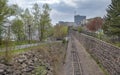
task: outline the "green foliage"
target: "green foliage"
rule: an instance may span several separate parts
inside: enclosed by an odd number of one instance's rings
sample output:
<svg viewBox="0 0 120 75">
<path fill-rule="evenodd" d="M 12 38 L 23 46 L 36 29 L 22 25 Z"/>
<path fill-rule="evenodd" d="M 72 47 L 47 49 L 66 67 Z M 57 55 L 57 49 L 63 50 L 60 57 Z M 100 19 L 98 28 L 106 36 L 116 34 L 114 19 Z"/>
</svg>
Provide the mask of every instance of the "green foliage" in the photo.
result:
<svg viewBox="0 0 120 75">
<path fill-rule="evenodd" d="M 33 12 L 32 12 L 34 16 L 34 25 L 38 28 L 40 24 L 38 23 L 40 23 L 41 13 L 40 6 L 39 8 L 38 4 L 35 3 L 33 7 Z"/>
<path fill-rule="evenodd" d="M 17 17 L 20 16 L 22 15 L 20 14 L 24 11 L 17 5 L 15 4 L 11 5 L 10 7 L 13 11 L 14 12 L 13 15 Z"/>
<path fill-rule="evenodd" d="M 113 44 L 117 46 L 120 47 L 120 42 L 116 42 L 117 43 Z"/>
<path fill-rule="evenodd" d="M 24 39 L 25 34 L 24 33 L 23 22 L 19 19 L 14 19 L 12 24 L 12 28 L 11 26 L 13 32 L 16 36 L 17 40 L 20 41 Z"/>
<path fill-rule="evenodd" d="M 3 25 L 6 19 L 14 13 L 13 9 L 11 8 L 12 7 L 7 5 L 7 0 L 0 0 L 0 46 L 2 43 L 1 44 L 2 40 L 3 29 Z"/>
<path fill-rule="evenodd" d="M 40 22 L 40 37 L 39 35 L 40 39 L 39 37 L 40 41 L 41 41 L 48 37 L 49 36 L 48 32 L 50 31 L 49 28 L 51 28 L 51 23 L 50 14 L 49 14 L 51 10 L 48 4 L 44 4 L 43 7 L 43 11 L 41 15 Z"/>
<path fill-rule="evenodd" d="M 33 13 L 32 11 L 34 19 L 33 20 L 34 27 L 38 32 L 38 36 L 40 36 L 40 26 L 41 28 L 40 24 L 41 12 L 41 11 L 39 6 L 36 2 L 33 7 Z M 40 39 L 39 38 L 39 40 L 40 40 Z"/>
<path fill-rule="evenodd" d="M 31 13 L 28 8 L 24 10 L 19 7 L 19 6 L 15 4 L 10 6 L 8 6 L 7 1 L 8 0 L 0 0 L 0 9 L 1 7 L 0 12 L 0 44 L 1 46 L 3 32 L 4 24 L 4 23 L 8 22 L 6 21 L 10 19 L 7 18 L 11 16 L 11 15 L 15 16 L 12 18 L 15 20 L 9 21 L 9 25 L 10 24 L 12 23 L 12 27 L 11 27 L 12 29 L 10 33 L 13 33 L 17 39 L 18 40 L 28 40 L 29 37 L 29 40 L 32 40 L 32 36 L 36 34 L 36 31 L 38 31 L 38 35 L 41 41 L 45 39 L 53 34 L 53 29 L 52 31 L 53 27 L 51 25 L 50 12 L 51 10 L 48 4 L 44 4 L 42 9 L 42 13 L 38 4 L 34 4 L 33 9 L 33 10 Z M 28 38 L 29 33 L 28 35 L 29 32 L 29 28 L 30 30 L 30 35 Z M 27 26 L 30 25 L 30 28 Z"/>
<path fill-rule="evenodd" d="M 80 34 L 83 30 L 83 28 L 82 27 L 78 27 L 78 31 Z"/>
<path fill-rule="evenodd" d="M 2 43 L 2 26 L 0 24 L 0 46 Z"/>
<path fill-rule="evenodd" d="M 63 44 L 69 43 L 67 42 L 69 41 L 64 38 L 62 41 Z"/>
<path fill-rule="evenodd" d="M 5 19 L 13 14 L 13 10 L 7 5 L 7 0 L 0 0 L 0 26 L 1 24 Z"/>
<path fill-rule="evenodd" d="M 68 32 L 68 26 L 60 25 L 56 25 L 54 28 L 54 33 L 53 34 L 54 38 L 58 39 L 62 39 L 67 36 Z"/>
<path fill-rule="evenodd" d="M 104 33 L 105 33 L 110 36 L 116 36 L 120 37 L 120 0 L 112 0 L 112 2 L 109 6 L 107 10 L 107 14 L 105 18 L 105 22 L 103 27 L 104 31 Z"/>
<path fill-rule="evenodd" d="M 34 23 L 33 20 L 34 17 L 33 16 L 30 12 L 28 8 L 26 9 L 25 10 L 21 16 L 21 20 L 23 21 L 25 36 L 25 40 L 28 40 L 28 37 L 30 41 L 32 38 L 32 36 L 34 33 L 35 28 L 33 24 Z M 29 30 L 30 28 L 30 34 L 29 34 Z M 29 35 L 29 37 L 27 36 Z M 30 26 L 31 27 L 29 27 L 29 26 Z"/>
<path fill-rule="evenodd" d="M 23 18 L 24 16 L 25 22 L 23 22 L 27 25 L 33 25 L 33 17 L 28 8 L 24 11 Z"/>
<path fill-rule="evenodd" d="M 35 71 L 35 75 L 46 75 L 47 71 L 45 66 L 41 66 L 37 67 L 37 69 Z"/>
<path fill-rule="evenodd" d="M 105 34 L 104 36 L 103 30 L 100 30 L 96 32 L 96 36 L 97 38 L 102 40 L 103 38 L 104 40 Z"/>
</svg>

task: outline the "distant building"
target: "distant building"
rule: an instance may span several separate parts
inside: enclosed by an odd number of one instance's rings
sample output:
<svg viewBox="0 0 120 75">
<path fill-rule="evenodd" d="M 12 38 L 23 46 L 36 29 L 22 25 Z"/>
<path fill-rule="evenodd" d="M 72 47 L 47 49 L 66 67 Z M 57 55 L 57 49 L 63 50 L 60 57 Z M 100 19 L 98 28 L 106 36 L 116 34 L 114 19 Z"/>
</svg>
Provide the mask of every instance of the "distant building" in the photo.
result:
<svg viewBox="0 0 120 75">
<path fill-rule="evenodd" d="M 83 22 L 84 24 L 84 22 L 86 18 L 86 16 L 75 15 L 74 17 L 74 21 L 76 25 L 81 25 Z"/>
<path fill-rule="evenodd" d="M 75 15 L 74 18 L 74 22 L 68 22 L 60 21 L 56 24 L 62 25 L 71 26 L 76 26 L 74 27 L 85 25 L 87 23 L 86 16 Z"/>
<path fill-rule="evenodd" d="M 71 26 L 75 26 L 77 25 L 73 22 L 69 22 L 59 21 L 59 23 L 57 24 L 62 25 Z"/>
</svg>

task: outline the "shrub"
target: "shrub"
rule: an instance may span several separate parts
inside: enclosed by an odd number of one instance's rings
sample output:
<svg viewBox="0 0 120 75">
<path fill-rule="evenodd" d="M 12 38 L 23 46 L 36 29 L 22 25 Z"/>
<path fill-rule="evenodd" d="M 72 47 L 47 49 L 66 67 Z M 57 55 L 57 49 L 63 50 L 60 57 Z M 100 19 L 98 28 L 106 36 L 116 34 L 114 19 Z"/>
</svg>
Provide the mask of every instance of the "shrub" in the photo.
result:
<svg viewBox="0 0 120 75">
<path fill-rule="evenodd" d="M 83 28 L 82 27 L 78 27 L 78 31 L 80 34 L 83 30 Z"/>
<path fill-rule="evenodd" d="M 58 39 L 62 39 L 67 36 L 68 32 L 68 26 L 60 25 L 56 25 L 54 28 L 54 36 L 53 34 L 54 38 Z"/>
</svg>

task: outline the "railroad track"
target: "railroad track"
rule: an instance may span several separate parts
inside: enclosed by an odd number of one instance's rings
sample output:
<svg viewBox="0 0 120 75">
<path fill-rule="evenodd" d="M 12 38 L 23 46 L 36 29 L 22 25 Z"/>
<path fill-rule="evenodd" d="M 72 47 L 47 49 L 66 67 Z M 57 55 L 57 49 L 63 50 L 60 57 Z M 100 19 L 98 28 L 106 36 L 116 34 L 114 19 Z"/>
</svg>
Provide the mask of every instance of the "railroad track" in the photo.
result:
<svg viewBox="0 0 120 75">
<path fill-rule="evenodd" d="M 81 65 L 79 56 L 75 45 L 73 41 L 72 44 L 72 51 L 71 52 L 73 65 L 73 73 L 74 71 L 73 75 L 83 75 L 82 66 Z"/>
</svg>

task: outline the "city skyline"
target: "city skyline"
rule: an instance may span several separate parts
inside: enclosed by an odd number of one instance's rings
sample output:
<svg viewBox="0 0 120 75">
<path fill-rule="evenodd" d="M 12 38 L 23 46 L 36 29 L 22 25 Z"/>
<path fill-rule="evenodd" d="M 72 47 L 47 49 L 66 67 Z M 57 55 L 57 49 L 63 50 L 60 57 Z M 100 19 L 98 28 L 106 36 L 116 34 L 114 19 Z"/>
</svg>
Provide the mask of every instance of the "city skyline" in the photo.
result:
<svg viewBox="0 0 120 75">
<path fill-rule="evenodd" d="M 51 9 L 52 9 L 51 14 L 50 16 L 52 20 L 52 24 L 56 24 L 59 21 L 65 21 L 74 22 L 74 17 L 76 11 L 76 14 L 80 15 L 84 15 L 88 18 L 92 18 L 97 16 L 102 17 L 105 15 L 106 15 L 106 10 L 108 6 L 111 2 L 111 0 L 91 0 L 93 1 L 89 0 L 66 0 L 68 1 L 64 0 L 28 0 L 30 1 L 26 0 L 9 0 L 8 4 L 19 4 L 17 5 L 24 9 L 27 8 L 31 9 L 34 3 L 38 3 L 40 7 L 45 3 L 48 3 L 50 5 Z"/>
</svg>

